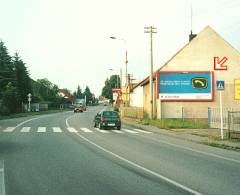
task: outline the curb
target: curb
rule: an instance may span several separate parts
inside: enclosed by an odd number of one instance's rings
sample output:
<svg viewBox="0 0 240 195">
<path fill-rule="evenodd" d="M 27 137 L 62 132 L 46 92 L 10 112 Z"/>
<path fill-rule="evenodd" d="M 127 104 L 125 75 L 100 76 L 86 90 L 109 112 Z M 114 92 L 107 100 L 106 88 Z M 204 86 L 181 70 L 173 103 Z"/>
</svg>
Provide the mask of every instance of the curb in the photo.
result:
<svg viewBox="0 0 240 195">
<path fill-rule="evenodd" d="M 123 117 L 122 122 L 122 123 L 133 127 L 136 128 L 140 128 L 144 130 L 149 131 L 151 129 L 152 132 L 166 136 L 171 137 L 182 140 L 190 141 L 196 143 L 204 145 L 209 145 L 207 146 L 215 147 L 219 148 L 233 151 L 240 152 L 239 147 L 235 146 L 237 147 L 231 145 L 218 143 L 217 141 L 207 141 L 197 140 L 189 138 L 183 137 L 169 133 L 162 132 L 165 131 L 170 131 L 166 129 L 160 129 L 157 127 L 149 125 L 145 126 L 147 125 L 137 124 L 136 122 L 132 122 L 127 120 L 126 121 Z M 161 131 L 162 130 L 164 131 Z"/>
</svg>

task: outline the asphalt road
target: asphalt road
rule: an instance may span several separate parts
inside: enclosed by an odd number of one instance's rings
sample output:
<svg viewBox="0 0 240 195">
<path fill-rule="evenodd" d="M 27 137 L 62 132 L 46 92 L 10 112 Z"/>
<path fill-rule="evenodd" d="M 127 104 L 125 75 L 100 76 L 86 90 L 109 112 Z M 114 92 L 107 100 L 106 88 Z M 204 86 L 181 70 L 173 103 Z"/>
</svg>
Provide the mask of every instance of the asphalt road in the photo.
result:
<svg viewBox="0 0 240 195">
<path fill-rule="evenodd" d="M 22 118 L 0 121 L 0 195 L 64 195 L 97 194 L 107 194 L 111 195 L 120 194 L 124 195 L 159 194 L 240 194 L 240 153 L 224 150 L 173 138 L 150 132 L 142 131 L 130 126 L 123 125 L 121 131 L 113 130 L 102 131 L 93 127 L 93 117 L 102 107 L 92 107 L 83 113 L 65 112 L 35 117 Z"/>
</svg>

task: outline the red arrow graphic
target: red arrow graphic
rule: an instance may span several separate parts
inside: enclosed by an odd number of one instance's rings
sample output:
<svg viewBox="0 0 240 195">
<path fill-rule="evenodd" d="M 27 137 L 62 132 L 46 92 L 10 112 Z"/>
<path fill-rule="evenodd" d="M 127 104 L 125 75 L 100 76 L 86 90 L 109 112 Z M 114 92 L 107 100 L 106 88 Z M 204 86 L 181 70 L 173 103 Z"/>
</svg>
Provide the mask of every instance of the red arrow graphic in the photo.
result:
<svg viewBox="0 0 240 195">
<path fill-rule="evenodd" d="M 227 70 L 228 68 L 228 66 L 224 63 L 229 59 L 227 57 L 223 57 L 221 60 L 219 57 L 214 57 L 214 70 Z"/>
</svg>

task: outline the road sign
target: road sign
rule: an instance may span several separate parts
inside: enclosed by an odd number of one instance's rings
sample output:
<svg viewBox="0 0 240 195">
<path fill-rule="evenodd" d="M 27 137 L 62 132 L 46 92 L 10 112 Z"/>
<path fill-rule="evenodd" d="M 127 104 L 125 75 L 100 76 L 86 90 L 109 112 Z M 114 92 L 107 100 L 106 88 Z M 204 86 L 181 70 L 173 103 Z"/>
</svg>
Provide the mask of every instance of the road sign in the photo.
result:
<svg viewBox="0 0 240 195">
<path fill-rule="evenodd" d="M 240 79 L 235 79 L 234 82 L 234 94 L 235 100 L 240 100 Z"/>
<path fill-rule="evenodd" d="M 225 64 L 228 59 L 227 57 L 224 57 L 220 59 L 219 57 L 214 57 L 214 70 L 221 70 L 221 71 L 229 69 L 227 68 L 229 67 Z"/>
<path fill-rule="evenodd" d="M 221 80 L 217 80 L 219 81 L 216 81 L 216 89 L 219 90 L 224 90 L 225 88 L 225 82 Z"/>
<path fill-rule="evenodd" d="M 27 96 L 28 98 L 28 110 L 30 113 L 31 109 L 31 99 L 32 101 L 31 96 L 32 96 L 30 92 Z"/>
</svg>

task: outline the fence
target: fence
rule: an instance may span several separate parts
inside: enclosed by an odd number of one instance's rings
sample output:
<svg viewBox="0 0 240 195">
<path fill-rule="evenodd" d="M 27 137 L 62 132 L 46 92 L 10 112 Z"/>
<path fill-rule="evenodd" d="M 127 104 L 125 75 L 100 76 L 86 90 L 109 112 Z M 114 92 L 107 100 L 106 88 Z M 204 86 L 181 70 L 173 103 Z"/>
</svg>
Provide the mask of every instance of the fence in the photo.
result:
<svg viewBox="0 0 240 195">
<path fill-rule="evenodd" d="M 220 114 L 220 108 L 208 108 L 208 123 L 210 128 L 220 128 L 220 121 L 221 123 Z M 224 129 L 228 129 L 228 112 L 232 112 L 237 111 L 239 110 L 232 108 L 223 108 L 223 127 Z"/>
<path fill-rule="evenodd" d="M 240 138 L 240 111 L 230 112 L 229 110 L 228 115 L 228 134 L 229 138 Z"/>
<path fill-rule="evenodd" d="M 127 117 L 131 118 L 142 119 L 144 116 L 143 108 L 141 107 L 120 107 L 120 112 L 122 117 Z"/>
</svg>

